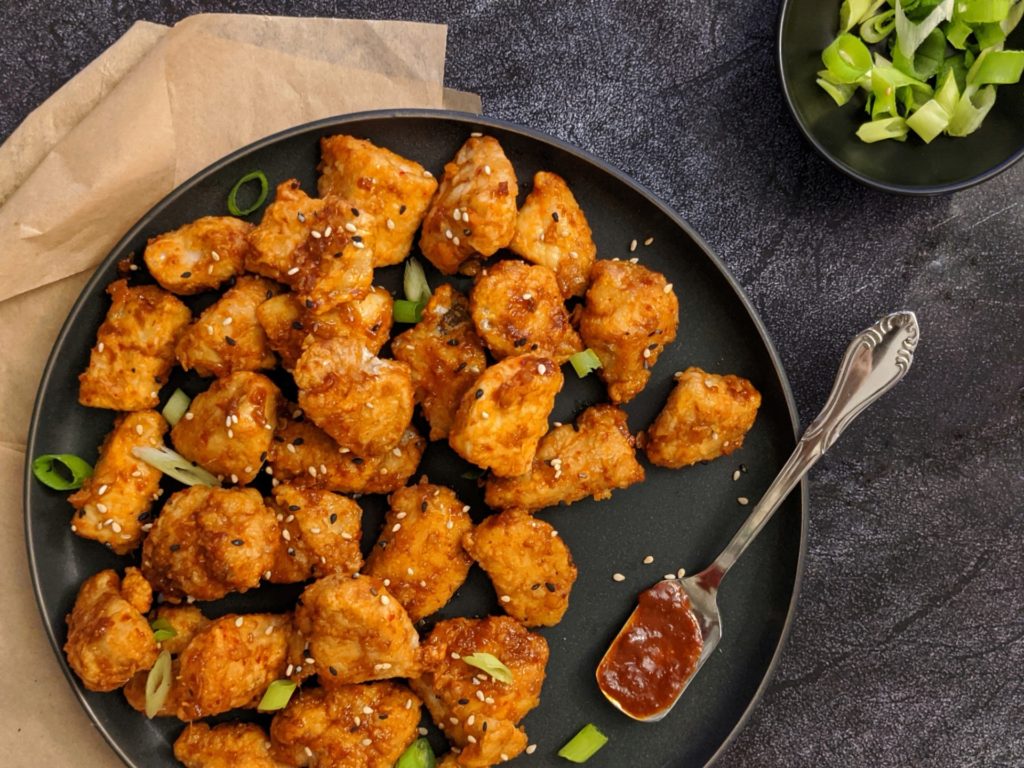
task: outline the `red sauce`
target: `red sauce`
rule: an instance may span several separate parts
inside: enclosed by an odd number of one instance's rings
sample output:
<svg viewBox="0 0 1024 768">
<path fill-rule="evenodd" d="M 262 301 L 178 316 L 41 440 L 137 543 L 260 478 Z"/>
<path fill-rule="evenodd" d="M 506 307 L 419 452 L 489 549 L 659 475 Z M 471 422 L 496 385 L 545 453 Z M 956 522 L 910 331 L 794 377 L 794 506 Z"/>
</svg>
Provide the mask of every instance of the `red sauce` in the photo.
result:
<svg viewBox="0 0 1024 768">
<path fill-rule="evenodd" d="M 663 581 L 639 595 L 638 607 L 620 632 L 597 668 L 597 681 L 602 691 L 626 713 L 637 718 L 647 718 L 657 714 L 672 704 L 695 671 L 703 646 L 702 632 L 687 595 L 677 582 Z"/>
</svg>

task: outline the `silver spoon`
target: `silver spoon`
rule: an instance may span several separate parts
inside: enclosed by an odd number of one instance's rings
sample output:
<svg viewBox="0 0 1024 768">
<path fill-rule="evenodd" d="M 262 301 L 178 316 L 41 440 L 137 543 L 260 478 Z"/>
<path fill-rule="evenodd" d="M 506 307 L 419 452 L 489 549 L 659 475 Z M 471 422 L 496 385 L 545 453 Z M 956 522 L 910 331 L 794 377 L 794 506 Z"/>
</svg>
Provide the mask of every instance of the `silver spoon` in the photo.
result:
<svg viewBox="0 0 1024 768">
<path fill-rule="evenodd" d="M 606 688 L 615 686 L 602 680 L 602 670 L 619 643 L 628 643 L 636 663 L 631 666 L 629 684 L 646 682 L 635 678 L 650 674 L 650 685 L 656 684 L 655 677 L 665 674 L 665 665 L 656 661 L 656 656 L 643 657 L 643 644 L 651 642 L 651 636 L 634 622 L 641 609 L 635 610 L 598 666 L 598 682 L 602 691 L 612 704 L 634 719 L 644 722 L 654 722 L 663 719 L 673 707 L 689 683 L 720 642 L 722 634 L 721 616 L 717 604 L 718 587 L 728 571 L 770 519 L 782 502 L 852 421 L 871 404 L 900 381 L 909 369 L 919 340 L 919 328 L 915 314 L 906 310 L 888 315 L 855 337 L 846 351 L 830 396 L 822 411 L 806 430 L 789 459 L 741 528 L 713 563 L 698 574 L 682 579 L 667 579 L 651 587 L 662 600 L 666 599 L 685 609 L 684 595 L 689 600 L 694 632 L 699 632 L 702 643 L 699 656 L 685 677 L 669 688 L 666 702 L 657 704 L 654 712 L 632 713 Z"/>
</svg>

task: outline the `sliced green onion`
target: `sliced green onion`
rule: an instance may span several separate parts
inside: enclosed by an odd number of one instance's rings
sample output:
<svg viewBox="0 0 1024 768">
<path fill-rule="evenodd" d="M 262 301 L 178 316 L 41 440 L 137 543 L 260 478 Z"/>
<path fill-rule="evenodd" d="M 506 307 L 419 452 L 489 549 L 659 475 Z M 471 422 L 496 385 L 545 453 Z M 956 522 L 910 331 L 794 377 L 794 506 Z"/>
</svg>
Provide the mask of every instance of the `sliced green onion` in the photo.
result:
<svg viewBox="0 0 1024 768">
<path fill-rule="evenodd" d="M 134 456 L 172 478 L 186 485 L 200 485 L 219 486 L 220 482 L 216 477 L 201 467 L 193 464 L 176 452 L 165 447 L 137 446 L 131 450 Z"/>
<path fill-rule="evenodd" d="M 513 684 L 513 675 L 510 669 L 492 654 L 484 652 L 478 652 L 468 655 L 464 655 L 461 657 L 464 662 L 483 671 L 497 681 L 509 684 Z"/>
<path fill-rule="evenodd" d="M 895 10 L 888 10 L 865 20 L 861 25 L 859 29 L 860 35 L 865 42 L 872 44 L 879 43 L 891 34 L 895 27 Z"/>
<path fill-rule="evenodd" d="M 297 686 L 294 681 L 286 679 L 278 679 L 270 683 L 256 709 L 261 712 L 277 711 L 283 709 L 288 703 Z"/>
<path fill-rule="evenodd" d="M 1019 82 L 1024 71 L 1024 51 L 1013 51 L 986 49 L 980 54 L 968 73 L 967 79 L 968 85 L 979 86 L 994 84 L 1014 84 Z"/>
<path fill-rule="evenodd" d="M 156 716 L 163 706 L 169 694 L 172 682 L 172 662 L 170 653 L 165 649 L 159 654 L 155 663 L 148 674 L 145 687 L 145 710 L 147 717 L 151 719 Z"/>
<path fill-rule="evenodd" d="M 995 102 L 996 93 L 994 86 L 987 86 L 974 94 L 967 90 L 961 97 L 948 127 L 948 135 L 960 137 L 969 135 L 978 129 Z"/>
<path fill-rule="evenodd" d="M 885 117 L 895 117 L 899 116 L 896 103 L 897 89 L 894 83 L 887 78 L 881 69 L 874 69 L 871 75 L 871 89 L 874 97 L 870 114 L 874 121 Z"/>
<path fill-rule="evenodd" d="M 924 140 L 926 144 L 930 143 L 948 127 L 952 116 L 937 100 L 931 100 L 922 106 L 906 119 L 906 125 Z"/>
<path fill-rule="evenodd" d="M 45 485 L 55 490 L 61 491 L 74 490 L 80 488 L 85 480 L 93 474 L 93 466 L 79 457 L 71 454 L 44 454 L 33 460 L 32 469 L 34 476 Z"/>
<path fill-rule="evenodd" d="M 940 85 L 935 94 L 934 100 L 951 116 L 955 112 L 960 96 L 960 92 L 959 87 L 956 81 L 955 73 L 952 69 L 948 69 L 939 79 Z"/>
<path fill-rule="evenodd" d="M 410 257 L 406 262 L 405 266 L 403 282 L 405 297 L 408 301 L 425 304 L 431 298 L 431 289 L 425 275 L 423 268 L 415 258 Z"/>
<path fill-rule="evenodd" d="M 165 618 L 159 618 L 150 623 L 150 625 L 154 633 L 154 639 L 158 642 L 163 642 L 177 636 L 177 632 L 169 620 Z"/>
<path fill-rule="evenodd" d="M 1003 21 L 1009 13 L 1011 6 L 1011 0 L 959 0 L 957 10 L 958 17 L 967 24 L 979 24 Z"/>
<path fill-rule="evenodd" d="M 412 743 L 403 753 L 395 764 L 394 768 L 434 768 L 436 764 L 436 758 L 429 742 L 427 738 L 419 738 Z"/>
<path fill-rule="evenodd" d="M 848 32 L 866 18 L 870 16 L 888 0 L 844 0 L 840 9 L 840 32 L 844 33 Z"/>
<path fill-rule="evenodd" d="M 1024 0 L 1019 0 L 1006 17 L 1000 24 L 1005 36 L 1009 36 L 1019 24 L 1024 16 Z"/>
<path fill-rule="evenodd" d="M 172 427 L 176 425 L 188 410 L 192 399 L 180 389 L 176 389 L 162 410 L 162 414 L 165 419 Z"/>
<path fill-rule="evenodd" d="M 559 750 L 558 756 L 575 763 L 584 763 L 604 746 L 608 742 L 608 738 L 593 724 L 587 724 L 567 743 Z"/>
<path fill-rule="evenodd" d="M 872 64 L 871 53 L 860 39 L 848 33 L 836 38 L 822 53 L 822 60 L 825 66 L 837 83 L 854 83 L 871 69 Z"/>
<path fill-rule="evenodd" d="M 905 139 L 908 131 L 905 119 L 901 117 L 892 117 L 865 123 L 857 130 L 857 135 L 864 143 L 874 143 L 880 141 L 892 139 L 900 140 Z"/>
<path fill-rule="evenodd" d="M 584 378 L 591 372 L 602 367 L 602 361 L 592 349 L 588 348 L 569 357 L 569 361 L 574 369 L 579 378 Z"/>
<path fill-rule="evenodd" d="M 913 57 L 918 48 L 940 24 L 953 18 L 954 0 L 944 0 L 938 5 L 919 23 L 915 23 L 909 20 L 904 11 L 904 7 L 900 0 L 895 0 L 895 17 L 896 43 L 903 55 L 909 59 Z"/>
<path fill-rule="evenodd" d="M 913 56 L 909 57 L 904 56 L 899 46 L 893 47 L 893 65 L 908 75 L 922 81 L 929 79 L 937 73 L 944 62 L 946 49 L 946 37 L 940 29 L 935 29 L 921 44 Z"/>
<path fill-rule="evenodd" d="M 999 46 L 1004 43 L 1006 36 L 999 23 L 987 23 L 978 25 L 974 28 L 975 37 L 980 48 L 984 49 Z"/>
<path fill-rule="evenodd" d="M 838 106 L 843 106 L 850 100 L 856 91 L 856 86 L 849 84 L 834 84 L 823 78 L 816 79 L 816 84 L 824 90 L 831 96 Z"/>
<path fill-rule="evenodd" d="M 245 175 L 237 181 L 229 193 L 227 199 L 227 206 L 230 213 L 234 216 L 245 216 L 255 211 L 266 201 L 269 190 L 269 184 L 266 176 L 262 171 L 256 170 Z M 258 181 L 260 190 L 256 200 L 249 206 L 243 209 L 238 206 L 237 197 L 241 188 L 252 181 Z"/>
<path fill-rule="evenodd" d="M 425 304 L 407 300 L 395 300 L 393 306 L 393 318 L 395 322 L 411 324 L 418 323 L 422 318 L 422 314 Z"/>
<path fill-rule="evenodd" d="M 967 45 L 967 40 L 973 32 L 972 27 L 958 18 L 955 18 L 945 26 L 944 30 L 947 40 L 951 46 L 958 50 L 965 50 Z"/>
</svg>

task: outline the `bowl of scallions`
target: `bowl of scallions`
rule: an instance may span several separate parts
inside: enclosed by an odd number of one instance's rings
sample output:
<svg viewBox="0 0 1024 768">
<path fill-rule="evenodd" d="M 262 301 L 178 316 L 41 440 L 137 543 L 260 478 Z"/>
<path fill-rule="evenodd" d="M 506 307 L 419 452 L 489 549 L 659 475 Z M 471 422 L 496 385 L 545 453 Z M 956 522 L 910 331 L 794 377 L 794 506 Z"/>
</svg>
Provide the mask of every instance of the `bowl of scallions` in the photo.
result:
<svg viewBox="0 0 1024 768">
<path fill-rule="evenodd" d="M 897 193 L 927 195 L 956 191 L 996 176 L 1024 156 L 1024 0 L 783 0 L 779 25 L 778 58 L 784 94 L 800 128 L 814 147 L 840 170 L 871 186 Z"/>
</svg>

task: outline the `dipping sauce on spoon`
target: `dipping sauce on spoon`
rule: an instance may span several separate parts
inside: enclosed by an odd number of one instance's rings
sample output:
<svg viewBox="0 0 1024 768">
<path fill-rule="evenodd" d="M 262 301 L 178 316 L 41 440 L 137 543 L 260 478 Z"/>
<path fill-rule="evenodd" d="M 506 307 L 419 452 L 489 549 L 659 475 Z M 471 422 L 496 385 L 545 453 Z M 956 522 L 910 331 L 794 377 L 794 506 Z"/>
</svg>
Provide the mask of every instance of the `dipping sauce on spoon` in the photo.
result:
<svg viewBox="0 0 1024 768">
<path fill-rule="evenodd" d="M 599 664 L 596 674 L 599 687 L 607 698 L 625 713 L 637 719 L 651 718 L 672 705 L 696 669 L 703 646 L 702 632 L 687 595 L 677 581 L 666 580 L 639 594 L 637 607 Z"/>
</svg>

